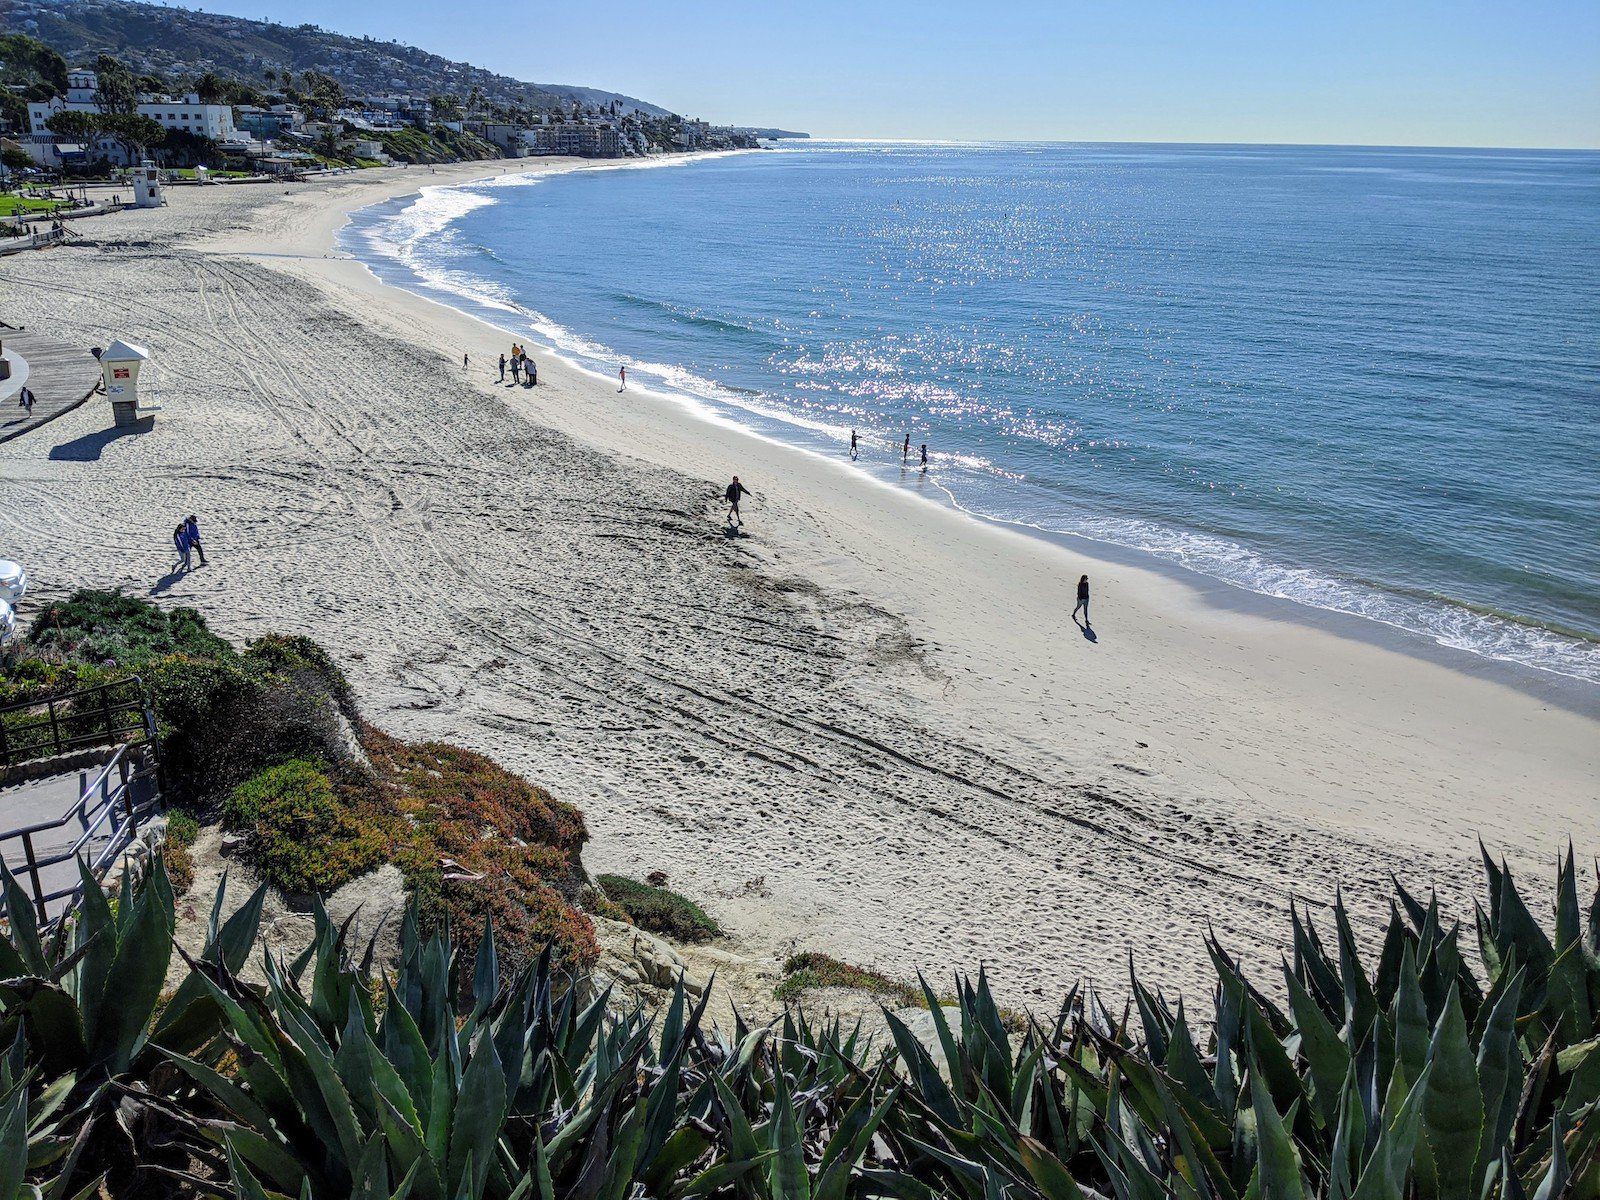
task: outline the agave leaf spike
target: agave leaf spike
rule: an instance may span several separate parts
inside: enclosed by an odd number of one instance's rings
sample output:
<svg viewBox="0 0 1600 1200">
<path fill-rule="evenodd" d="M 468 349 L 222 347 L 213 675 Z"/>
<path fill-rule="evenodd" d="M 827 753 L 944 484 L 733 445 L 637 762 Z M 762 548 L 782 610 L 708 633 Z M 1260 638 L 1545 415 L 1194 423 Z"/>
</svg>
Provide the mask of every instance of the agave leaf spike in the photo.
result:
<svg viewBox="0 0 1600 1200">
<path fill-rule="evenodd" d="M 1493 999 L 1492 1007 L 1486 1004 L 1487 1017 L 1479 1034 L 1476 1062 L 1484 1115 L 1483 1133 L 1474 1169 L 1474 1177 L 1483 1181 L 1510 1142 L 1523 1073 L 1522 1055 L 1515 1026 L 1524 972 L 1519 970 Z"/>
<path fill-rule="evenodd" d="M 1323 1129 L 1337 1128 L 1346 1082 L 1352 1071 L 1352 1056 L 1342 1037 L 1285 963 L 1285 982 L 1300 1041 L 1300 1054 L 1308 1065 L 1312 1089 L 1312 1109 Z"/>
<path fill-rule="evenodd" d="M 1484 1101 L 1459 996 L 1452 990 L 1431 1039 L 1428 1062 L 1429 1085 L 1423 1099 L 1422 1117 L 1423 1137 L 1417 1149 L 1417 1175 L 1426 1193 L 1443 1197 L 1478 1195 L 1481 1189 L 1472 1174 L 1484 1127 Z"/>
<path fill-rule="evenodd" d="M 1389 916 L 1379 954 L 1379 959 L 1373 982 L 1373 990 L 1380 1013 L 1391 1004 L 1398 985 L 1398 968 L 1403 949 L 1410 938 L 1397 908 L 1391 899 L 1389 906 Z"/>
<path fill-rule="evenodd" d="M 1563 1196 L 1571 1176 L 1567 1158 L 1562 1115 L 1558 1111 L 1551 1122 L 1551 1150 L 1547 1169 L 1533 1194 L 1532 1200 L 1558 1200 Z"/>
<path fill-rule="evenodd" d="M 483 933 L 479 941 L 475 959 L 472 987 L 473 1004 L 472 1016 L 476 1021 L 487 1013 L 497 997 L 500 989 L 500 966 L 496 949 L 492 914 L 486 914 Z"/>
</svg>

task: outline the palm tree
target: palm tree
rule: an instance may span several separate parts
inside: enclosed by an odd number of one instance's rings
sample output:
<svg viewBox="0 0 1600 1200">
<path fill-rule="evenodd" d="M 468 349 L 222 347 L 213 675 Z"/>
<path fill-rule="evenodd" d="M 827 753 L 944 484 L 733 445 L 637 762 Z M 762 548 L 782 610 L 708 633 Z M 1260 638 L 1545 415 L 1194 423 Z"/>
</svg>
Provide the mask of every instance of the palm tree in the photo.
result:
<svg viewBox="0 0 1600 1200">
<path fill-rule="evenodd" d="M 316 141 L 316 148 L 318 153 L 329 159 L 339 159 L 343 156 L 339 135 L 332 127 L 322 130 Z"/>
<path fill-rule="evenodd" d="M 195 81 L 194 89 L 202 104 L 213 104 L 221 102 L 226 90 L 226 85 L 213 71 L 206 71 Z"/>
</svg>

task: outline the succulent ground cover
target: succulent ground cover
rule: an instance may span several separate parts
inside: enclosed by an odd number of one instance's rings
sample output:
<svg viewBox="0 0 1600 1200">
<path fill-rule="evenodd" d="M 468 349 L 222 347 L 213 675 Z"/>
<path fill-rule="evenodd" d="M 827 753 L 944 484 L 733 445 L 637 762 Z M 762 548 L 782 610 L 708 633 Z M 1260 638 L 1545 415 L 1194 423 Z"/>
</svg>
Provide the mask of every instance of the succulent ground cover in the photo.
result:
<svg viewBox="0 0 1600 1200">
<path fill-rule="evenodd" d="M 715 921 L 690 899 L 665 887 L 612 874 L 597 876 L 596 882 L 606 897 L 633 923 L 642 928 L 682 942 L 702 942 L 720 936 L 722 931 Z"/>
</svg>

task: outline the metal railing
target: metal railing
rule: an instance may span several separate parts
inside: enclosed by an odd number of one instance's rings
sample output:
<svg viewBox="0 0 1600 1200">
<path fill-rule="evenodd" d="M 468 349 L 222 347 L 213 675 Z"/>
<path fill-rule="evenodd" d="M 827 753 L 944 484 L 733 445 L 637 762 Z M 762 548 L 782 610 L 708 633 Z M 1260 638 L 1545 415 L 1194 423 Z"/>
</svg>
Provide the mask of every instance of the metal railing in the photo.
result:
<svg viewBox="0 0 1600 1200">
<path fill-rule="evenodd" d="M 65 695 L 0 707 L 0 768 L 98 745 L 154 743 L 156 735 L 154 716 L 139 677 L 135 676 Z"/>
<path fill-rule="evenodd" d="M 157 767 L 152 746 L 119 745 L 93 779 L 83 787 L 76 802 L 58 818 L 15 829 L 0 830 L 0 854 L 19 882 L 26 882 L 40 925 L 48 924 L 75 908 L 85 884 L 79 871 L 54 886 L 47 886 L 44 873 L 61 865 L 85 860 L 94 879 L 98 882 L 138 836 L 139 827 L 160 805 L 160 791 L 156 783 Z M 58 831 L 70 831 L 71 841 L 57 849 L 40 852 L 35 840 Z M 21 847 L 20 858 L 8 852 L 13 843 Z M 0 917 L 5 914 L 5 896 L 0 893 Z M 64 899 L 66 903 L 52 916 L 51 907 Z"/>
</svg>

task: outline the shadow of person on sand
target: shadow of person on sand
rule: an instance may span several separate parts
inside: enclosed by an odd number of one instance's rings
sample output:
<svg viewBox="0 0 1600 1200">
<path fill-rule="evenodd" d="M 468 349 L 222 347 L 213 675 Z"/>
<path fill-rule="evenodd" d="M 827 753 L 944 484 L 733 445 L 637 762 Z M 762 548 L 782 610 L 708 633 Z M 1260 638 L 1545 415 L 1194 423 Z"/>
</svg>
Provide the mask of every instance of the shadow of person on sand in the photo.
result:
<svg viewBox="0 0 1600 1200">
<path fill-rule="evenodd" d="M 159 579 L 151 588 L 148 594 L 154 596 L 163 594 L 188 573 L 179 565 Z"/>
<path fill-rule="evenodd" d="M 145 417 L 132 426 L 113 427 L 92 432 L 52 447 L 48 457 L 54 461 L 95 461 L 99 459 L 104 448 L 112 442 L 126 436 L 148 432 L 153 426 L 154 417 Z"/>
<path fill-rule="evenodd" d="M 1091 643 L 1098 644 L 1098 637 L 1091 624 L 1085 623 L 1080 623 L 1075 616 L 1072 621 L 1080 630 L 1084 638 Z"/>
</svg>

